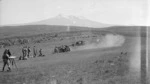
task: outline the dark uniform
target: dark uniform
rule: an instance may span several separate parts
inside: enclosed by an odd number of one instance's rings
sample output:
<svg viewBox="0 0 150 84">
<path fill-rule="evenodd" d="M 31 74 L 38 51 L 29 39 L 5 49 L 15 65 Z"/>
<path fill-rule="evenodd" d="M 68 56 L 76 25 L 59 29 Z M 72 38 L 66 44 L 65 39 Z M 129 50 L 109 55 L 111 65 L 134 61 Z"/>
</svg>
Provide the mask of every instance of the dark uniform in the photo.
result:
<svg viewBox="0 0 150 84">
<path fill-rule="evenodd" d="M 11 70 L 9 63 L 9 58 L 10 54 L 9 56 L 10 52 L 9 54 L 10 51 L 6 49 L 3 54 L 2 58 L 3 60 L 3 65 L 4 63 L 2 71 L 4 71 L 6 64 L 8 67 L 8 71 L 12 71 Z"/>
<path fill-rule="evenodd" d="M 25 56 L 25 51 L 23 46 L 22 51 L 22 55 L 20 59 L 20 60 L 24 60 L 23 59 Z"/>
<path fill-rule="evenodd" d="M 35 46 L 33 48 L 33 57 L 36 57 L 37 53 L 37 50 Z"/>
<path fill-rule="evenodd" d="M 25 47 L 24 50 L 24 55 L 23 59 L 26 60 L 28 52 L 27 54 L 27 47 Z"/>
<path fill-rule="evenodd" d="M 22 51 L 23 55 L 21 59 L 24 60 L 28 59 L 27 58 L 27 53 L 28 55 L 27 51 L 28 51 L 26 46 L 22 48 Z"/>
<path fill-rule="evenodd" d="M 30 52 L 30 48 L 29 46 L 27 50 L 27 55 L 29 59 L 30 54 L 31 50 Z"/>
</svg>

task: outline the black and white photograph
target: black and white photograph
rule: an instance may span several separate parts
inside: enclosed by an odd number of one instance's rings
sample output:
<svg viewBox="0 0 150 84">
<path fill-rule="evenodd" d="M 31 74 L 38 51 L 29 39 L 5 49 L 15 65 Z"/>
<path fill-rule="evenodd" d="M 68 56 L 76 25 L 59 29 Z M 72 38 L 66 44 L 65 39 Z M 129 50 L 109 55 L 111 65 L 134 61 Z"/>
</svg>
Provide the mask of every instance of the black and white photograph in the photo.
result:
<svg viewBox="0 0 150 84">
<path fill-rule="evenodd" d="M 0 0 L 0 84 L 150 84 L 150 69 L 149 67 L 150 63 L 149 51 L 150 33 L 150 21 L 148 4 L 149 0 Z"/>
</svg>

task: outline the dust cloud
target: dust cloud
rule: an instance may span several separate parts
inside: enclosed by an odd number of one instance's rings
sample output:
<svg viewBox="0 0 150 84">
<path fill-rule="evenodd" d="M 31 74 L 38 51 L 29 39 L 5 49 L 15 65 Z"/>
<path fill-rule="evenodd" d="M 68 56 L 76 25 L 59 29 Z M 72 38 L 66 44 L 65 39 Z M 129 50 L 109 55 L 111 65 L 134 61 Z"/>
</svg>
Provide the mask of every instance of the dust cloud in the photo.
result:
<svg viewBox="0 0 150 84">
<path fill-rule="evenodd" d="M 79 50 L 90 49 L 101 48 L 105 48 L 118 47 L 123 45 L 125 41 L 125 37 L 121 35 L 113 34 L 105 34 L 107 35 L 103 36 L 100 38 L 95 39 L 95 41 L 90 42 L 85 45 L 78 47 Z"/>
</svg>

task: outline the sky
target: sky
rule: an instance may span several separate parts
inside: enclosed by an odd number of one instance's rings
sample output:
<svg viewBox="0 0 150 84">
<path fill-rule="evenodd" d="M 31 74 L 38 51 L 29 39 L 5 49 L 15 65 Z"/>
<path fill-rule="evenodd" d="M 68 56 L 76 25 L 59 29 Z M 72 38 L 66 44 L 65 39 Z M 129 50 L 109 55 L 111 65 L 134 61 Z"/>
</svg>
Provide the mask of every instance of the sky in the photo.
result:
<svg viewBox="0 0 150 84">
<path fill-rule="evenodd" d="M 38 21 L 54 17 L 60 14 L 67 15 L 81 16 L 91 20 L 103 23 L 111 24 L 126 25 L 146 25 L 147 20 L 148 16 L 148 4 L 147 0 L 1 0 L 0 3 L 0 25 L 20 24 L 25 23 L 35 22 Z"/>
</svg>

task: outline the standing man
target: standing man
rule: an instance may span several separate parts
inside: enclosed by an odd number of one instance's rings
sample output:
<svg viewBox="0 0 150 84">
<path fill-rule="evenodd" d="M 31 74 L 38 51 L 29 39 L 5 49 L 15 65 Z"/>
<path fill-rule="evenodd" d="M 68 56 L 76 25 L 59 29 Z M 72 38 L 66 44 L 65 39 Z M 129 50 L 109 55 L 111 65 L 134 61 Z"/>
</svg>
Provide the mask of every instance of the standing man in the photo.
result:
<svg viewBox="0 0 150 84">
<path fill-rule="evenodd" d="M 3 61 L 3 67 L 2 71 L 4 71 L 6 64 L 8 66 L 8 70 L 6 71 L 11 71 L 11 69 L 9 63 L 9 57 L 8 50 L 6 48 L 5 50 L 2 57 Z"/>
<path fill-rule="evenodd" d="M 27 55 L 28 54 L 27 50 L 28 52 L 27 45 L 24 49 L 24 59 L 25 61 L 27 59 Z"/>
<path fill-rule="evenodd" d="M 25 60 L 27 56 L 27 46 L 24 46 L 22 49 L 22 55 L 23 53 L 22 60 Z"/>
<path fill-rule="evenodd" d="M 35 46 L 33 48 L 33 57 L 36 57 L 37 53 L 37 50 Z"/>
<path fill-rule="evenodd" d="M 29 59 L 30 54 L 31 50 L 30 52 L 30 47 L 28 47 L 27 50 L 27 55 Z"/>
<path fill-rule="evenodd" d="M 23 60 L 25 55 L 25 52 L 24 48 L 26 47 L 23 47 L 22 50 L 22 55 L 21 60 Z"/>
</svg>

